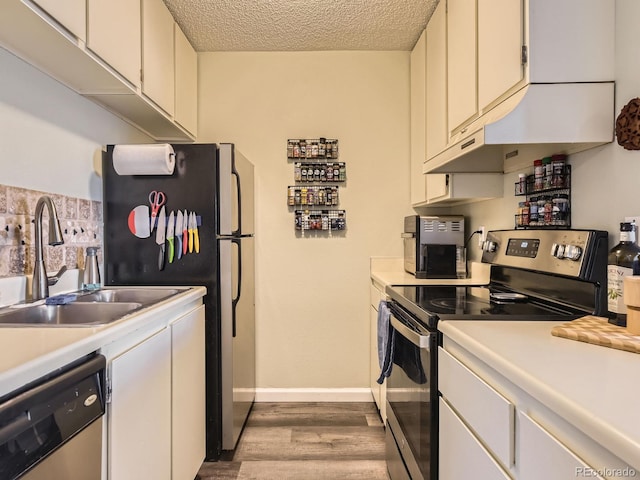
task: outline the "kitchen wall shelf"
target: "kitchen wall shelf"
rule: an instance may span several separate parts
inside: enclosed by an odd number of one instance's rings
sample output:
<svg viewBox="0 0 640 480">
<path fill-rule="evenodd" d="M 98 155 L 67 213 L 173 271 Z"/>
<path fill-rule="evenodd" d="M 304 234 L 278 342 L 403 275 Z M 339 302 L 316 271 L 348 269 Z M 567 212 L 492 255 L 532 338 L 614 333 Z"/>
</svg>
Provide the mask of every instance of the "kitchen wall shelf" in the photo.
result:
<svg viewBox="0 0 640 480">
<path fill-rule="evenodd" d="M 341 231 L 346 229 L 346 210 L 295 210 L 295 229 L 299 231 Z"/>
<path fill-rule="evenodd" d="M 288 206 L 337 206 L 339 203 L 339 186 L 324 186 L 311 185 L 307 186 L 288 186 Z"/>
<path fill-rule="evenodd" d="M 571 165 L 565 165 L 561 171 L 545 175 L 537 181 L 534 175 L 527 175 L 524 182 L 515 182 L 514 191 L 516 197 L 524 197 L 523 201 L 519 202 L 518 213 L 514 216 L 515 228 L 520 229 L 567 229 L 571 227 Z"/>
<path fill-rule="evenodd" d="M 311 160 L 321 159 L 334 160 L 339 158 L 338 139 L 327 139 L 322 137 L 317 139 L 289 139 L 287 142 L 287 159 L 313 159 Z"/>
<path fill-rule="evenodd" d="M 344 183 L 346 180 L 346 166 L 344 162 L 321 162 L 308 163 L 296 162 L 294 165 L 294 181 L 297 183 Z"/>
</svg>

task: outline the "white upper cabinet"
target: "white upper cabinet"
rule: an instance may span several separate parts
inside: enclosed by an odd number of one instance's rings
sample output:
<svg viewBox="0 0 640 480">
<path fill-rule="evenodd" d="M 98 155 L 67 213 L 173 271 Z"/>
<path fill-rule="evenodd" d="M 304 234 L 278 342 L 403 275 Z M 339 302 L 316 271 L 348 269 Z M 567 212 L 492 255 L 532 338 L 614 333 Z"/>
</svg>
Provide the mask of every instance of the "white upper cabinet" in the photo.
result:
<svg viewBox="0 0 640 480">
<path fill-rule="evenodd" d="M 139 0 L 88 0 L 88 32 L 87 47 L 101 58 L 136 87 L 140 87 L 141 83 L 141 6 Z"/>
<path fill-rule="evenodd" d="M 449 132 L 454 132 L 477 115 L 478 109 L 478 101 L 476 83 L 477 73 L 476 34 L 477 0 L 447 0 L 447 32 L 448 112 L 448 124 Z"/>
<path fill-rule="evenodd" d="M 481 111 L 485 109 L 493 102 L 513 87 L 521 82 L 524 77 L 523 50 L 524 41 L 523 0 L 477 0 L 478 18 L 478 106 Z"/>
<path fill-rule="evenodd" d="M 173 115 L 175 107 L 174 21 L 172 16 L 162 0 L 143 0 L 142 7 L 142 68 L 143 74 L 142 91 L 168 114 Z"/>
<path fill-rule="evenodd" d="M 100 105 L 157 140 L 170 141 L 194 141 L 197 124 L 197 55 L 180 30 L 162 0 L 3 0 L 0 18 L 0 46 L 80 94 Z"/>
<path fill-rule="evenodd" d="M 425 157 L 425 121 L 426 117 L 425 88 L 425 73 L 426 31 L 423 31 L 410 56 L 410 101 L 411 151 L 411 203 L 415 205 L 426 202 L 425 177 L 421 170 Z"/>
<path fill-rule="evenodd" d="M 426 159 L 430 158 L 442 151 L 446 146 L 448 141 L 447 118 L 447 18 L 446 14 L 447 0 L 441 0 L 429 21 L 426 30 Z"/>
<path fill-rule="evenodd" d="M 528 49 L 528 83 L 592 82 L 611 81 L 615 80 L 615 3 L 610 0 L 527 0 L 525 38 Z"/>
<path fill-rule="evenodd" d="M 39 6 L 66 29 L 79 39 L 86 42 L 86 0 L 36 0 L 35 3 Z"/>
<path fill-rule="evenodd" d="M 176 23 L 175 26 L 175 120 L 187 130 L 195 136 L 197 132 L 197 95 L 198 91 L 197 68 L 197 54 L 180 28 Z"/>
</svg>

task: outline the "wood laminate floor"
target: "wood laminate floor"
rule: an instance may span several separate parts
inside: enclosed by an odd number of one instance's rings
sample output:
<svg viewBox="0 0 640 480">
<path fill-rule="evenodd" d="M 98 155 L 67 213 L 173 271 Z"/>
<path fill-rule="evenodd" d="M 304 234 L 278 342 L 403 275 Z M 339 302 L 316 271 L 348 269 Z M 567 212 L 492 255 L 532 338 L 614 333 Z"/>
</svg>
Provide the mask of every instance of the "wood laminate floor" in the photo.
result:
<svg viewBox="0 0 640 480">
<path fill-rule="evenodd" d="M 196 480 L 388 480 L 384 456 L 384 429 L 374 403 L 255 403 L 232 460 L 203 463 Z"/>
</svg>

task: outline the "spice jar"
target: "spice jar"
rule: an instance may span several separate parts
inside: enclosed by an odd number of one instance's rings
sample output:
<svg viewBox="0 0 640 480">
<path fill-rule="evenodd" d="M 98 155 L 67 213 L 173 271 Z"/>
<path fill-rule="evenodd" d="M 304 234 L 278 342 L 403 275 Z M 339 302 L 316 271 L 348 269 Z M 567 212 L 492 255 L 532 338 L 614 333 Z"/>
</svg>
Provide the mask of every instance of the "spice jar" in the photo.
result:
<svg viewBox="0 0 640 480">
<path fill-rule="evenodd" d="M 525 200 L 522 212 L 522 225 L 524 226 L 528 226 L 530 221 L 530 202 Z"/>
<path fill-rule="evenodd" d="M 569 212 L 568 194 L 555 194 L 552 201 L 553 203 L 552 219 L 553 225 L 564 226 L 568 225 L 568 210 Z"/>
<path fill-rule="evenodd" d="M 562 154 L 552 155 L 552 166 L 553 174 L 552 181 L 553 187 L 560 188 L 565 187 L 565 175 L 566 155 Z"/>
<path fill-rule="evenodd" d="M 531 197 L 529 203 L 529 224 L 530 226 L 534 226 L 538 225 L 538 198 L 536 197 Z"/>
<path fill-rule="evenodd" d="M 543 188 L 544 174 L 544 170 L 542 162 L 542 158 L 534 161 L 534 190 L 542 190 Z"/>
<path fill-rule="evenodd" d="M 552 184 L 553 172 L 553 166 L 551 163 L 551 157 L 544 157 L 542 160 L 542 166 L 544 173 L 544 177 L 542 183 L 542 188 L 551 188 Z"/>
<path fill-rule="evenodd" d="M 526 193 L 526 174 L 522 173 L 521 172 L 518 176 L 518 182 L 516 185 L 516 195 L 522 195 Z"/>
<path fill-rule="evenodd" d="M 552 225 L 553 206 L 552 197 L 550 196 L 545 196 L 544 199 L 544 225 Z M 540 211 L 538 214 L 539 214 L 540 217 Z"/>
</svg>

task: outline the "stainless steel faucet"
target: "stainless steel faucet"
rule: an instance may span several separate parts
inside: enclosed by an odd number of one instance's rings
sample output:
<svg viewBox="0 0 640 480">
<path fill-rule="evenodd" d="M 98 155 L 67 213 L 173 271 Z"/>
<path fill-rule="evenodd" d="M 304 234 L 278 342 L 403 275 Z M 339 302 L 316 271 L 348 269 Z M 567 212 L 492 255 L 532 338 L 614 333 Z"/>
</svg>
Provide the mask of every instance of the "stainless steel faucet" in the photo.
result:
<svg viewBox="0 0 640 480">
<path fill-rule="evenodd" d="M 47 207 L 49 218 L 48 244 L 54 246 L 60 245 L 64 243 L 56 209 L 54 204 L 49 196 L 41 196 L 37 202 L 35 212 L 35 234 L 36 238 L 35 253 L 35 261 L 32 286 L 32 300 L 46 299 L 49 295 L 49 286 L 55 284 L 66 270 L 66 266 L 63 266 L 59 272 L 53 277 L 48 277 L 46 271 L 45 263 L 43 257 L 43 244 L 42 233 L 43 211 L 45 206 Z"/>
</svg>

